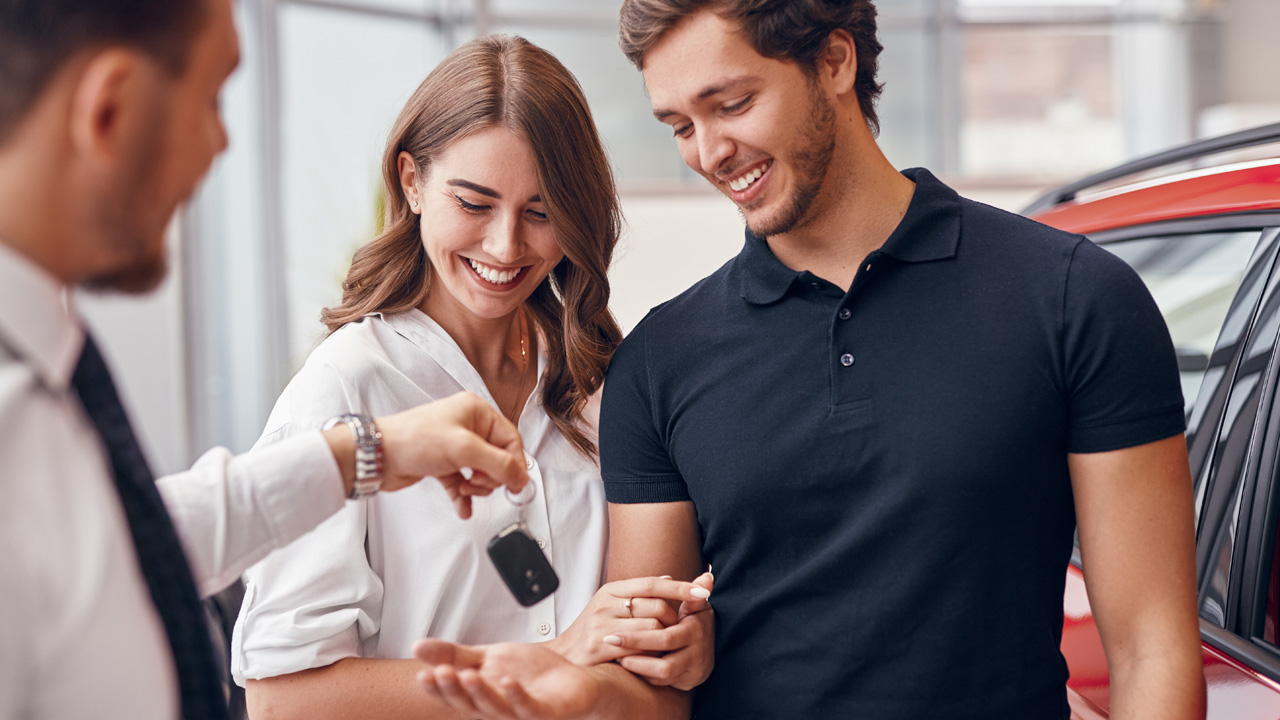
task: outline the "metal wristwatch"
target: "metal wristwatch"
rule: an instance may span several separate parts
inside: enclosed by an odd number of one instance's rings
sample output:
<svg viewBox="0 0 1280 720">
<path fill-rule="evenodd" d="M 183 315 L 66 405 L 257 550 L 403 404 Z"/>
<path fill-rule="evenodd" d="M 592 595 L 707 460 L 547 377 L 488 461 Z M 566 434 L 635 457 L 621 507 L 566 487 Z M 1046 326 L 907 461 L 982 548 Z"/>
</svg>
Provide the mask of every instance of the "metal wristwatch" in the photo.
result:
<svg viewBox="0 0 1280 720">
<path fill-rule="evenodd" d="M 383 465 L 382 436 L 371 416 L 356 414 L 344 414 L 327 421 L 322 429 L 327 430 L 341 423 L 345 423 L 351 430 L 355 443 L 355 476 L 348 498 L 357 500 L 369 497 L 377 493 L 381 487 L 383 479 Z"/>
</svg>

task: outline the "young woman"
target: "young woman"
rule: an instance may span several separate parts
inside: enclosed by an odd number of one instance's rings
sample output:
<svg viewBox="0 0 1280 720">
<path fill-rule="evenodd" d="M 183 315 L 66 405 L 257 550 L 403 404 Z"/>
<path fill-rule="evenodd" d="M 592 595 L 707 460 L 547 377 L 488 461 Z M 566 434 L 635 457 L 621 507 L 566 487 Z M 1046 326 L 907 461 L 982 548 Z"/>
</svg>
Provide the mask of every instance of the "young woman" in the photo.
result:
<svg viewBox="0 0 1280 720">
<path fill-rule="evenodd" d="M 627 633 L 676 626 L 705 605 L 709 579 L 696 586 L 660 578 L 601 585 L 607 532 L 605 504 L 596 457 L 591 401 L 621 334 L 609 311 L 607 272 L 620 222 L 611 172 L 580 89 L 570 73 L 551 55 L 517 37 L 490 36 L 465 44 L 431 73 L 408 101 L 391 134 L 382 165 L 388 200 L 386 231 L 355 253 L 341 304 L 321 314 L 331 333 L 285 390 L 267 422 L 264 444 L 342 413 L 384 414 L 465 390 L 484 398 L 519 425 L 534 497 L 522 510 L 501 493 L 458 501 L 472 504 L 469 519 L 461 519 L 439 483 L 422 483 L 403 491 L 352 503 L 318 530 L 253 567 L 233 641 L 233 671 L 246 688 L 251 713 L 279 717 L 456 717 L 457 713 L 435 703 L 413 679 L 422 665 L 412 658 L 412 644 L 424 635 L 467 643 L 540 642 L 582 665 L 621 659 L 624 666 L 644 673 L 655 660 L 625 648 Z M 528 609 L 516 604 L 485 553 L 488 540 L 515 521 L 523 520 L 561 578 L 558 592 Z M 659 674 L 701 678 L 710 670 L 710 621 L 701 616 L 692 652 L 677 652 Z"/>
</svg>

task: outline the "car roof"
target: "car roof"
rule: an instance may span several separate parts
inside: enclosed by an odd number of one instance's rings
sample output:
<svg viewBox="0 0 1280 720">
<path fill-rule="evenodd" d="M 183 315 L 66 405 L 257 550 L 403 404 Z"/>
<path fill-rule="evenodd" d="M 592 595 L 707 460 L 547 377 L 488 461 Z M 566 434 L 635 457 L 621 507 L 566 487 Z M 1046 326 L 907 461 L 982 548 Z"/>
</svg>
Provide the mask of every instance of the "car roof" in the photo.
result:
<svg viewBox="0 0 1280 720">
<path fill-rule="evenodd" d="M 1185 145 L 1119 166 L 1052 191 L 1032 204 L 1024 213 L 1048 225 L 1073 232 L 1088 233 L 1167 220 L 1280 209 L 1280 123 Z M 1249 160 L 1239 160 L 1252 147 Z"/>
</svg>

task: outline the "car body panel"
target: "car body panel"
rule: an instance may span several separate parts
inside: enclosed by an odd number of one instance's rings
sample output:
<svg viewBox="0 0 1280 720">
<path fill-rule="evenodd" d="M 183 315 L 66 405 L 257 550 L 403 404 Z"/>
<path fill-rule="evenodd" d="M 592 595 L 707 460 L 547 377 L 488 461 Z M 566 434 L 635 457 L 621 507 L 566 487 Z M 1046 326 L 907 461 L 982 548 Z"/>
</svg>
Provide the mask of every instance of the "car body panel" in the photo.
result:
<svg viewBox="0 0 1280 720">
<path fill-rule="evenodd" d="M 1215 214 L 1263 211 L 1280 209 L 1280 158 L 1258 163 L 1246 163 L 1212 171 L 1198 171 L 1099 193 L 1070 201 L 1033 217 L 1038 221 L 1056 228 L 1084 234 L 1134 225 Z"/>
<path fill-rule="evenodd" d="M 1110 706 L 1109 682 L 1106 659 L 1089 604 L 1081 569 L 1073 565 L 1068 570 L 1064 601 L 1065 618 L 1062 649 L 1070 670 L 1068 693 L 1074 716 L 1086 720 L 1093 718 L 1105 718 Z M 1210 644 L 1204 642 L 1202 646 L 1208 695 L 1208 717 L 1237 720 L 1280 720 L 1280 684 L 1261 675 Z"/>
</svg>

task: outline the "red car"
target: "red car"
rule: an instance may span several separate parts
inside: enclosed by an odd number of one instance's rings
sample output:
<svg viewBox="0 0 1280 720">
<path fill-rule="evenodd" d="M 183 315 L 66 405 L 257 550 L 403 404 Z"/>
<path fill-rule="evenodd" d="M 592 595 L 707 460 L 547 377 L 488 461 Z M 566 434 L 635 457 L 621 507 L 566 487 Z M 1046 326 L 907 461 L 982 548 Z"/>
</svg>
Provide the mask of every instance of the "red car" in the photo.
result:
<svg viewBox="0 0 1280 720">
<path fill-rule="evenodd" d="M 1051 226 L 1084 234 L 1130 263 L 1147 283 L 1163 313 L 1177 349 L 1188 421 L 1188 443 L 1195 492 L 1198 599 L 1210 720 L 1277 720 L 1280 716 L 1280 552 L 1276 552 L 1280 514 L 1280 270 L 1280 128 L 1279 124 L 1199 142 L 1130 163 L 1051 192 L 1024 213 Z M 1087 596 L 1077 551 L 1067 575 L 1062 650 L 1070 669 L 1068 694 L 1075 718 L 1107 718 L 1110 702 L 1108 669 Z"/>
</svg>

